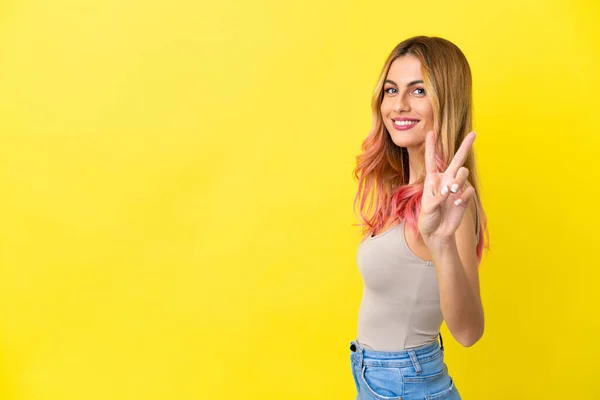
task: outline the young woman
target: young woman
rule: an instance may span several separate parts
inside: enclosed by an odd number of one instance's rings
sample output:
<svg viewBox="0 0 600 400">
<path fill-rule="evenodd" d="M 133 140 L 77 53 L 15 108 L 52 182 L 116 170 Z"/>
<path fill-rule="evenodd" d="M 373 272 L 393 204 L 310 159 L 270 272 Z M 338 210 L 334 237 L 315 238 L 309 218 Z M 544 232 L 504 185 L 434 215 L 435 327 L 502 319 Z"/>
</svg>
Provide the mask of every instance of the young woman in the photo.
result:
<svg viewBox="0 0 600 400">
<path fill-rule="evenodd" d="M 444 320 L 453 337 L 464 346 L 471 346 L 481 338 L 484 330 L 484 315 L 480 294 L 478 270 L 483 248 L 486 217 L 480 202 L 473 149 L 471 74 L 467 59 L 457 46 L 442 38 L 418 36 L 406 40 L 396 46 L 385 63 L 372 98 L 373 128 L 363 144 L 363 153 L 358 157 L 355 173 L 359 183 L 355 202 L 361 214 L 365 237 L 358 247 L 357 262 L 364 284 L 363 296 L 359 312 L 357 337 L 350 345 L 353 374 L 358 393 L 357 399 L 393 399 L 412 400 L 461 399 L 446 366 L 440 327 Z"/>
</svg>

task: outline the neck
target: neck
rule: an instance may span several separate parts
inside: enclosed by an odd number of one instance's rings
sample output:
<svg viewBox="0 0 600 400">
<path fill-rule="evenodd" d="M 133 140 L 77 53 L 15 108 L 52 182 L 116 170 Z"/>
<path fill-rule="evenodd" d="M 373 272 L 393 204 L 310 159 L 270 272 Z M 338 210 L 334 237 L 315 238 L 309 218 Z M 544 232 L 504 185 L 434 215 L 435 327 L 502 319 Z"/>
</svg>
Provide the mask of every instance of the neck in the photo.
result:
<svg viewBox="0 0 600 400">
<path fill-rule="evenodd" d="M 417 147 L 407 147 L 408 156 L 409 160 L 409 184 L 414 184 L 423 172 L 423 162 L 422 158 L 419 153 L 420 149 Z"/>
</svg>

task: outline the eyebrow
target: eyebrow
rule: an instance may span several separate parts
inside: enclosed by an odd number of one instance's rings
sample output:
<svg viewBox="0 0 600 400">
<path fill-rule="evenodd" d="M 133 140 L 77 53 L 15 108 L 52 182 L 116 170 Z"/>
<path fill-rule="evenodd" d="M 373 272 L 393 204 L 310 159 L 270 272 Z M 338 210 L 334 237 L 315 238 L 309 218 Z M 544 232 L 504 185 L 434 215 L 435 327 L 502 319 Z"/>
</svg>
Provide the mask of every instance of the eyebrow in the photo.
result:
<svg viewBox="0 0 600 400">
<path fill-rule="evenodd" d="M 407 84 L 406 87 L 409 87 L 415 85 L 415 84 L 424 83 L 423 80 L 414 80 L 416 81 L 412 81 Z M 395 85 L 395 86 L 399 86 L 393 80 L 387 79 L 386 78 L 385 83 L 389 83 Z"/>
</svg>

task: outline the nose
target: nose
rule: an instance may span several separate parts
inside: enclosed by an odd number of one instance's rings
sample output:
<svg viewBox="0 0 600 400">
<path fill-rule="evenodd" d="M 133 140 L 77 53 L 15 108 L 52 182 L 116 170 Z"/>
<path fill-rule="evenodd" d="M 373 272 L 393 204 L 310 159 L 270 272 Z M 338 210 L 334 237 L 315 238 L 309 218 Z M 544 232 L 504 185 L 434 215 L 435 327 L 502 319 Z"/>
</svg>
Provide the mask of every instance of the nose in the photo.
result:
<svg viewBox="0 0 600 400">
<path fill-rule="evenodd" d="M 408 111 L 410 110 L 410 106 L 405 96 L 400 95 L 399 97 L 398 95 L 394 104 L 394 111 L 398 113 L 402 111 Z"/>
</svg>

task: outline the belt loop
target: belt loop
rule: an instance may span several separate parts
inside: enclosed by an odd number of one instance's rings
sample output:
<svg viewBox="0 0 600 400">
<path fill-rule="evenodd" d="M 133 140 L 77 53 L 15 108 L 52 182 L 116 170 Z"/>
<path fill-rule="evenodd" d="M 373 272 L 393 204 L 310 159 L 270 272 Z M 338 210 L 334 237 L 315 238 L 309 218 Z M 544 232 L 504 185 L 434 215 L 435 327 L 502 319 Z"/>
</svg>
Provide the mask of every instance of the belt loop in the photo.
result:
<svg viewBox="0 0 600 400">
<path fill-rule="evenodd" d="M 440 350 L 443 351 L 444 351 L 443 340 L 441 333 L 440 331 L 439 335 L 440 343 Z"/>
<path fill-rule="evenodd" d="M 417 356 L 415 352 L 416 351 L 408 351 L 408 353 L 410 357 L 414 367 L 417 375 L 421 374 L 422 370 L 422 368 L 420 364 Z"/>
<path fill-rule="evenodd" d="M 363 347 L 359 345 L 356 341 L 352 341 L 350 346 L 350 350 L 353 352 L 352 358 L 353 357 L 355 361 L 362 370 L 363 364 L 363 351 L 364 351 Z"/>
</svg>

